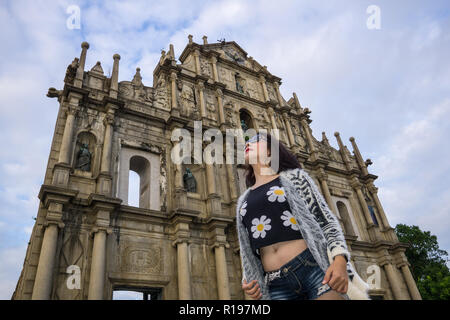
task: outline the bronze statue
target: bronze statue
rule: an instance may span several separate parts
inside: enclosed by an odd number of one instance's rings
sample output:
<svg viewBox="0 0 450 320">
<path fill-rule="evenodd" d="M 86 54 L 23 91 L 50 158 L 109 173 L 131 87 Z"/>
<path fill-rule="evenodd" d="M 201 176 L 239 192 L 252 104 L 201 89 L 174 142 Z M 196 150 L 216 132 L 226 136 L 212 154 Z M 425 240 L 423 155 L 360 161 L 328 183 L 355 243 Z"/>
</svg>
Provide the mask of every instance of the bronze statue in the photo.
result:
<svg viewBox="0 0 450 320">
<path fill-rule="evenodd" d="M 184 173 L 183 176 L 184 185 L 185 189 L 189 192 L 197 192 L 197 184 L 195 178 L 189 168 L 186 168 Z"/>
<path fill-rule="evenodd" d="M 90 171 L 91 169 L 91 154 L 88 149 L 88 144 L 84 143 L 82 143 L 80 149 L 77 154 L 77 161 L 76 168 L 81 170 L 84 171 Z"/>
</svg>

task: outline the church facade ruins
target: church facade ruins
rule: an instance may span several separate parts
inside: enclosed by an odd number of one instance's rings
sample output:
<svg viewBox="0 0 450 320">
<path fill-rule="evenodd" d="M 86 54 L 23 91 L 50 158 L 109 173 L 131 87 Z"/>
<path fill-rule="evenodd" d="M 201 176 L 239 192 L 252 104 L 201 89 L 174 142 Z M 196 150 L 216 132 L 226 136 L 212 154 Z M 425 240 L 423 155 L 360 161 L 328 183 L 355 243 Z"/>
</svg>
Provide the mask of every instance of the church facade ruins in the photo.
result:
<svg viewBox="0 0 450 320">
<path fill-rule="evenodd" d="M 177 61 L 172 44 L 167 52 L 163 50 L 153 73 L 153 87 L 143 84 L 140 67 L 131 81 L 119 81 L 119 54 L 113 54 L 112 76 L 106 76 L 99 61 L 88 71 L 84 70 L 89 43 L 83 42 L 81 53 L 67 68 L 62 90 L 50 88 L 47 96 L 57 98 L 59 109 L 44 181 L 38 196 L 40 200 L 37 217 L 28 246 L 22 271 L 12 299 L 112 299 L 115 291 L 126 290 L 140 292 L 150 299 L 246 299 L 241 284 L 242 274 L 235 220 L 237 199 L 246 188 L 242 165 L 196 163 L 194 158 L 190 163 L 176 164 L 171 162 L 170 154 L 175 142 L 171 141 L 171 132 L 178 127 L 194 132 L 194 121 L 200 121 L 203 129 L 216 128 L 225 134 L 226 128 L 278 129 L 280 139 L 297 157 L 302 166 L 314 178 L 329 206 L 342 225 L 355 269 L 370 286 L 369 294 L 374 299 L 421 299 L 404 253 L 407 245 L 399 242 L 378 198 L 374 180 L 378 177 L 368 172 L 371 159 L 363 160 L 354 138 L 350 138 L 353 154 L 345 146 L 338 132 L 334 133 L 339 149 L 333 149 L 323 131 L 321 142 L 313 136 L 309 109 L 301 105 L 295 92 L 287 101 L 280 93 L 281 79 L 251 57 L 234 40 L 208 43 L 206 35 L 200 45 L 189 35 L 187 44 Z M 129 205 L 130 169 L 139 176 L 138 193 L 139 205 Z"/>
</svg>

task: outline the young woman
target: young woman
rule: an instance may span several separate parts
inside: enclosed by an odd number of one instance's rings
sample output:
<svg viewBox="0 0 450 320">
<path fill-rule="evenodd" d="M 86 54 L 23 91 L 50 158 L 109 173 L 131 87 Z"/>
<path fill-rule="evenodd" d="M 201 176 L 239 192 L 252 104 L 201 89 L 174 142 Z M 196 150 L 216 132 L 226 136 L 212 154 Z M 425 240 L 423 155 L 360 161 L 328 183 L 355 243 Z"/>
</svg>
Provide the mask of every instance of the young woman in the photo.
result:
<svg viewBox="0 0 450 320">
<path fill-rule="evenodd" d="M 347 261 L 350 257 L 343 235 L 336 218 L 330 212 L 323 215 L 324 201 L 318 193 L 313 181 L 301 167 L 295 156 L 279 141 L 270 135 L 259 133 L 247 141 L 245 145 L 246 180 L 248 189 L 239 198 L 237 212 L 237 222 L 243 273 L 242 289 L 253 299 L 309 299 L 339 300 L 350 299 L 346 294 L 348 287 Z M 271 167 L 270 149 L 272 141 L 278 142 L 279 169 L 276 173 Z M 331 252 L 333 260 L 330 266 L 327 255 L 327 247 Z"/>
</svg>

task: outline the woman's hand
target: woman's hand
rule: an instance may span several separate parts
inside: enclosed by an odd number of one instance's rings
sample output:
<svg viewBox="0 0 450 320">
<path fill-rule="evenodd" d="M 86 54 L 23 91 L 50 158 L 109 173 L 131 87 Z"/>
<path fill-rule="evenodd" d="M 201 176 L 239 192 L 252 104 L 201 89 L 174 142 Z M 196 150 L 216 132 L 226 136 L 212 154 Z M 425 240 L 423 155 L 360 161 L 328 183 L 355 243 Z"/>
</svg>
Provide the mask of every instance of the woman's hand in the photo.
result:
<svg viewBox="0 0 450 320">
<path fill-rule="evenodd" d="M 333 262 L 327 270 L 322 284 L 328 284 L 331 288 L 341 293 L 346 293 L 348 289 L 348 276 L 346 268 L 346 259 L 342 256 L 336 256 Z"/>
<path fill-rule="evenodd" d="M 256 300 L 256 299 L 260 299 L 262 296 L 261 290 L 256 280 L 253 280 L 249 283 L 246 282 L 246 279 L 244 279 L 244 281 L 242 285 L 242 289 L 252 298 Z"/>
</svg>

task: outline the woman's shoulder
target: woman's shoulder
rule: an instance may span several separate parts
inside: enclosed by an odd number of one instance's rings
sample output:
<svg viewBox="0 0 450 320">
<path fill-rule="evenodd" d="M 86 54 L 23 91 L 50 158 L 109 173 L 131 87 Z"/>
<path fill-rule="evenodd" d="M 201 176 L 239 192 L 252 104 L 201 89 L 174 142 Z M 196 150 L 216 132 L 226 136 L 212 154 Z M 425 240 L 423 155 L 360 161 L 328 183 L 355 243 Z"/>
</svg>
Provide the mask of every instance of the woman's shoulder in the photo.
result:
<svg viewBox="0 0 450 320">
<path fill-rule="evenodd" d="M 296 167 L 298 168 L 292 168 L 284 170 L 281 173 L 280 171 L 280 175 L 286 178 L 290 179 L 301 178 L 304 173 L 304 171 L 302 168 Z"/>
</svg>

